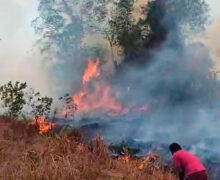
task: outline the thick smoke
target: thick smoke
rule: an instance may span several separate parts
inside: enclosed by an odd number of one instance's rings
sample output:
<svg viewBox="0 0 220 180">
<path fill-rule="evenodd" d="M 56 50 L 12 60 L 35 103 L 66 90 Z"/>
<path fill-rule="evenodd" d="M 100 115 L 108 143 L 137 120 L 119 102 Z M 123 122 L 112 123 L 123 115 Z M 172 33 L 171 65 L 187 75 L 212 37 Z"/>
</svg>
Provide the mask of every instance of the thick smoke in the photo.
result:
<svg viewBox="0 0 220 180">
<path fill-rule="evenodd" d="M 154 20 L 156 19 L 159 24 L 152 24 L 159 27 L 153 28 L 159 30 L 162 34 L 159 38 L 155 38 L 156 32 L 152 32 L 152 37 L 145 42 L 146 52 L 134 58 L 134 56 L 128 57 L 124 61 L 119 68 L 116 77 L 112 82 L 113 86 L 119 90 L 122 104 L 136 106 L 146 103 L 148 108 L 147 113 L 145 117 L 124 117 L 112 124 L 112 127 L 107 130 L 105 134 L 107 139 L 119 140 L 123 140 L 131 138 L 146 141 L 154 141 L 167 144 L 173 141 L 177 141 L 187 146 L 193 142 L 206 142 L 206 140 L 215 139 L 214 147 L 214 151 L 220 152 L 219 142 L 218 127 L 220 123 L 217 117 L 219 116 L 219 95 L 217 91 L 219 87 L 219 82 L 214 79 L 211 73 L 212 61 L 209 51 L 201 42 L 197 42 L 191 43 L 187 38 L 189 34 L 205 28 L 205 23 L 207 19 L 207 15 L 200 17 L 190 13 L 190 7 L 186 6 L 179 1 L 175 3 L 172 1 L 154 1 L 154 6 L 162 11 L 162 15 L 157 13 L 152 14 Z M 169 4 L 173 5 L 173 11 L 168 12 L 166 8 Z M 181 12 L 178 11 L 181 4 Z M 209 10 L 205 8 L 201 11 Z M 199 143 L 199 147 L 204 147 Z"/>
<path fill-rule="evenodd" d="M 141 52 L 135 49 L 128 56 L 124 57 L 122 62 L 115 70 L 115 74 L 102 79 L 112 86 L 120 94 L 116 97 L 122 105 L 133 108 L 147 105 L 147 112 L 145 116 L 138 116 L 131 114 L 115 118 L 115 121 L 106 122 L 106 116 L 101 113 L 93 118 L 101 124 L 108 124 L 107 128 L 101 132 L 106 139 L 111 139 L 111 141 L 118 141 L 131 138 L 146 141 L 152 141 L 169 144 L 173 141 L 178 141 L 184 145 L 188 145 L 193 142 L 200 142 L 209 139 L 215 139 L 215 151 L 220 152 L 218 129 L 220 123 L 217 118 L 219 115 L 219 96 L 218 92 L 219 84 L 215 79 L 211 73 L 212 61 L 209 51 L 202 42 L 191 42 L 188 37 L 205 29 L 208 19 L 208 8 L 203 0 L 197 0 L 193 1 L 187 0 L 156 0 L 150 3 L 148 8 L 146 20 L 150 27 L 147 38 L 141 42 L 142 48 Z M 46 27 L 53 27 L 57 24 L 65 28 L 58 31 L 51 31 L 51 29 L 47 29 L 49 34 L 48 38 L 56 45 L 54 46 L 61 51 L 56 52 L 57 63 L 55 69 L 52 69 L 55 78 L 63 80 L 58 85 L 60 89 L 72 89 L 76 93 L 81 87 L 81 82 L 84 69 L 86 62 L 77 43 L 81 41 L 82 31 L 81 21 L 74 23 L 76 19 L 68 20 L 68 22 L 53 9 L 50 5 L 41 3 L 41 7 L 54 14 L 54 21 L 49 18 L 43 12 L 40 21 L 35 21 L 37 28 L 39 22 L 45 21 Z M 109 57 L 103 57 L 102 66 L 102 71 L 106 71 L 105 62 Z M 98 80 L 90 86 L 93 88 L 100 82 Z M 67 16 L 69 11 L 63 14 Z M 61 7 L 61 11 L 66 9 Z M 44 33 L 44 30 L 38 34 Z"/>
</svg>

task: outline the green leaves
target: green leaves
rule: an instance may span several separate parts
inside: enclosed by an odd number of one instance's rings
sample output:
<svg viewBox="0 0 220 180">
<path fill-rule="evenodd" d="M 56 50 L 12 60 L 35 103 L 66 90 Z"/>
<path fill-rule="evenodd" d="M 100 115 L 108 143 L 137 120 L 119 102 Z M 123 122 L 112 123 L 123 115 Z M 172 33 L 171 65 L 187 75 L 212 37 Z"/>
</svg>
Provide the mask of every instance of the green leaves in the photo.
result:
<svg viewBox="0 0 220 180">
<path fill-rule="evenodd" d="M 0 98 L 2 101 L 4 105 L 8 110 L 8 115 L 12 118 L 16 118 L 20 114 L 22 109 L 23 109 L 23 105 L 26 103 L 24 99 L 24 94 L 23 90 L 28 86 L 26 85 L 28 84 L 24 83 L 17 82 L 14 84 L 13 85 L 11 81 L 6 84 L 0 87 Z"/>
<path fill-rule="evenodd" d="M 88 36 L 95 35 L 101 37 L 109 42 L 109 50 L 111 54 L 113 62 L 116 62 L 115 56 L 114 52 L 117 50 L 118 55 L 124 56 L 125 61 L 134 55 L 141 53 L 153 48 L 166 41 L 170 32 L 179 32 L 173 36 L 181 39 L 178 36 L 184 35 L 188 33 L 197 32 L 203 30 L 205 27 L 209 18 L 209 9 L 205 0 L 165 0 L 153 0 L 148 2 L 146 7 L 142 14 L 143 15 L 139 20 L 134 18 L 134 8 L 135 0 L 120 0 L 116 1 L 96 0 L 40 0 L 39 11 L 39 16 L 34 20 L 32 24 L 40 38 L 38 42 L 41 52 L 53 57 L 55 57 L 61 62 L 59 68 L 67 70 L 70 66 L 74 66 L 76 61 L 81 63 L 87 54 L 97 55 L 90 52 L 94 50 L 93 48 L 89 53 L 88 49 L 90 48 L 86 43 L 86 39 Z M 61 79 L 69 77 L 61 73 Z"/>
<path fill-rule="evenodd" d="M 46 117 L 46 118 L 48 117 L 50 113 L 51 107 L 53 100 L 52 98 L 46 97 L 39 97 L 38 95 L 37 101 L 33 102 L 32 105 L 32 113 L 35 119 L 37 119 L 41 117 Z"/>
<path fill-rule="evenodd" d="M 21 116 L 30 116 L 33 118 L 45 117 L 49 116 L 53 99 L 48 97 L 41 97 L 39 92 L 36 92 L 32 89 L 28 89 L 27 87 L 27 83 L 21 83 L 17 81 L 13 84 L 11 81 L 6 84 L 0 87 L 0 100 L 2 101 L 4 108 L 6 108 L 7 109 L 6 114 L 7 115 L 11 118 L 15 119 L 20 117 Z M 31 114 L 22 114 L 26 107 L 26 109 L 32 108 L 31 109 Z"/>
<path fill-rule="evenodd" d="M 141 28 L 142 28 L 141 24 L 137 24 L 133 16 L 134 0 L 130 0 L 126 1 L 122 0 L 120 0 L 116 2 L 115 1 L 113 10 L 111 13 L 111 19 L 109 22 L 109 29 L 108 36 L 107 36 L 112 45 L 118 46 L 118 47 L 122 48 L 123 52 L 123 55 L 127 56 L 133 52 L 138 47 L 137 45 L 141 39 Z"/>
</svg>

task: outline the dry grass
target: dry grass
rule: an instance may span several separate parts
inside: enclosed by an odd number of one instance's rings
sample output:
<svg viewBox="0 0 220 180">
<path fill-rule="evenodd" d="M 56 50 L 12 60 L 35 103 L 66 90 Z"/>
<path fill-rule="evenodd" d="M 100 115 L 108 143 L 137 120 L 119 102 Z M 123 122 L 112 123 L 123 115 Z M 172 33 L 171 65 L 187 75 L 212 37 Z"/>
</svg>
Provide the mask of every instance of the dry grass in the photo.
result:
<svg viewBox="0 0 220 180">
<path fill-rule="evenodd" d="M 66 137 L 50 136 L 39 136 L 37 133 L 36 128 L 24 124 L 20 122 L 12 122 L 8 123 L 0 120 L 0 148 L 0 180 L 36 180 L 34 179 L 44 180 L 121 180 L 176 180 L 175 176 L 169 170 L 165 168 L 160 160 L 160 158 L 155 155 L 149 156 L 141 160 L 133 160 L 126 156 L 116 159 L 111 158 L 109 150 L 102 142 L 100 137 L 89 144 L 85 145 L 80 142 L 80 136 L 76 133 Z"/>
</svg>

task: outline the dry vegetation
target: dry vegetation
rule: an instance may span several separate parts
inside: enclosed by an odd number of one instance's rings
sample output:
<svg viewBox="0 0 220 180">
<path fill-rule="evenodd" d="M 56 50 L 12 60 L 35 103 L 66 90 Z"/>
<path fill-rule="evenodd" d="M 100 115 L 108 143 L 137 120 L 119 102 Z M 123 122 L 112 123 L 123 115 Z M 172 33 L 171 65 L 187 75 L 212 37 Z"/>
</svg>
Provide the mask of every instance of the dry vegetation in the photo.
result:
<svg viewBox="0 0 220 180">
<path fill-rule="evenodd" d="M 165 168 L 159 157 L 155 155 L 151 155 L 141 160 L 137 160 L 131 159 L 127 156 L 116 159 L 111 158 L 108 148 L 104 145 L 99 137 L 91 143 L 86 145 L 81 143 L 81 136 L 77 132 L 65 137 L 53 136 L 39 136 L 36 127 L 29 126 L 21 122 L 11 122 L 0 120 L 0 179 L 9 180 L 32 180 L 36 179 L 43 180 L 69 180 L 67 179 L 76 180 L 155 180 L 172 180 L 176 179 L 169 169 Z"/>
</svg>

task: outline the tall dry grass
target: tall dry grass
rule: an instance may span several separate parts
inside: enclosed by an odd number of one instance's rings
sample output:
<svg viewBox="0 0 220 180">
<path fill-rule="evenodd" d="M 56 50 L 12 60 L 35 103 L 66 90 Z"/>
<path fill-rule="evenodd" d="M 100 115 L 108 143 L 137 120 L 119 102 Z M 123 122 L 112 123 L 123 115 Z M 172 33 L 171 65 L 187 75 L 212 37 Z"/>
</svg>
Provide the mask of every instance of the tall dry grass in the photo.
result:
<svg viewBox="0 0 220 180">
<path fill-rule="evenodd" d="M 111 158 L 111 155 L 107 147 L 106 147 L 98 136 L 95 140 L 88 144 L 83 144 L 80 140 L 80 135 L 77 133 L 72 133 L 71 135 L 63 137 L 55 136 L 39 136 L 37 132 L 36 128 L 20 122 L 11 122 L 9 123 L 0 121 L 0 131 L 4 133 L 0 133 L 0 180 L 37 180 L 35 179 L 43 180 L 174 180 L 176 179 L 169 169 L 165 167 L 159 157 L 155 155 L 151 155 L 143 159 L 135 160 L 126 156 L 116 159 Z"/>
</svg>

